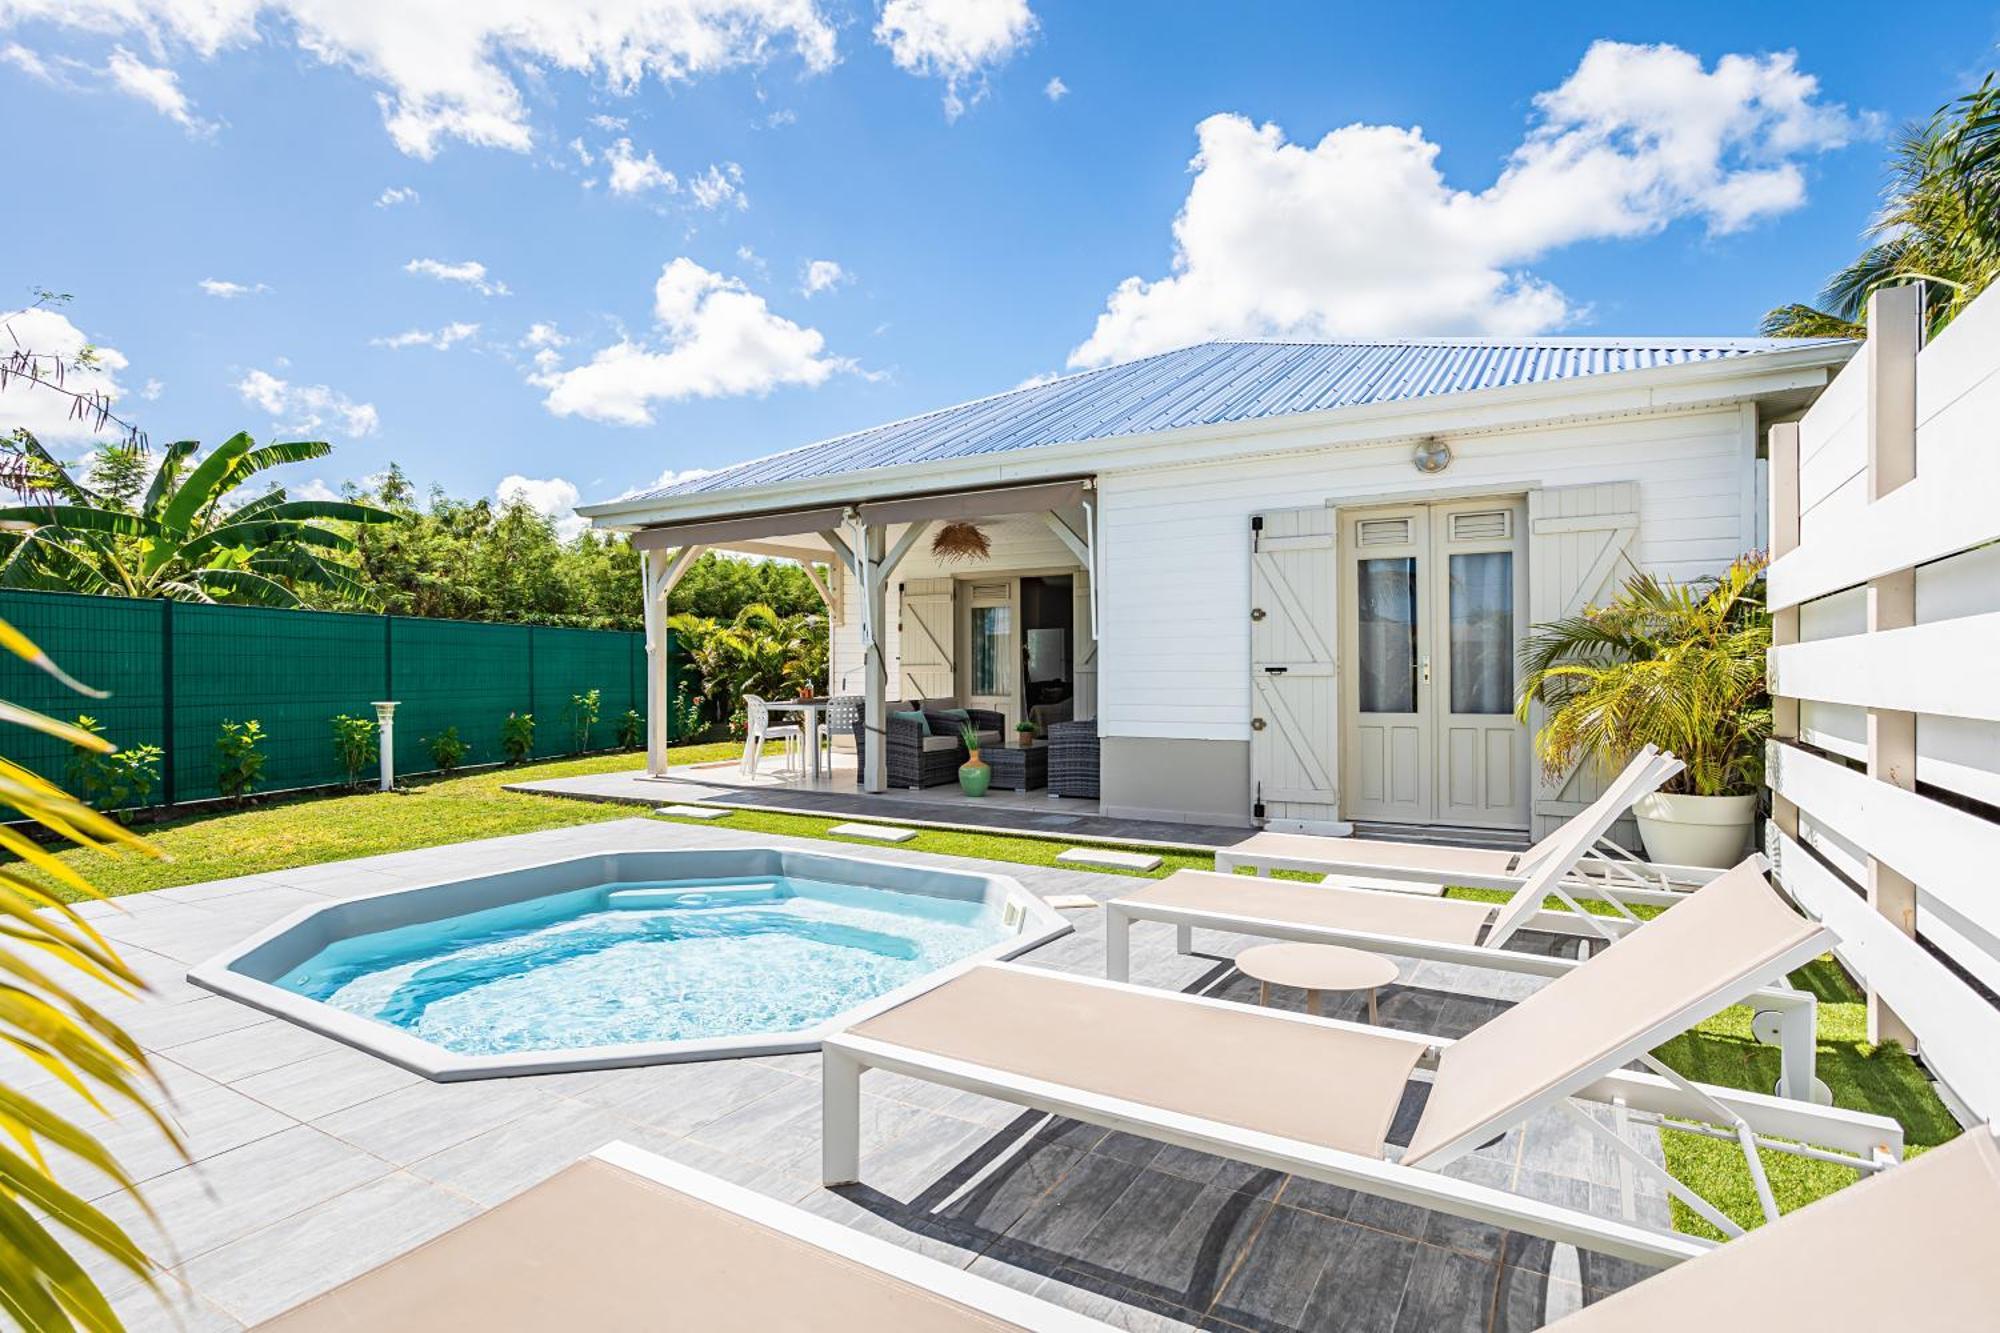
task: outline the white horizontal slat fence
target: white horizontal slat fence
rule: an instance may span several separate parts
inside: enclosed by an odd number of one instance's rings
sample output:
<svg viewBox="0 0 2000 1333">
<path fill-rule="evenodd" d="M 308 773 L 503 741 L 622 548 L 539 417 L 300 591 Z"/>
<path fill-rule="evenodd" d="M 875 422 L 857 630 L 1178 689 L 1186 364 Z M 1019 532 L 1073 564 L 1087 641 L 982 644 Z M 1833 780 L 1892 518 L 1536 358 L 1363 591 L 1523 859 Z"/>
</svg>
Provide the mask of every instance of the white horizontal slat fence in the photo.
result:
<svg viewBox="0 0 2000 1333">
<path fill-rule="evenodd" d="M 1768 583 L 1775 632 L 1769 667 L 1777 722 L 1768 760 L 1774 812 L 1766 843 L 1785 891 L 1840 935 L 1839 957 L 1868 989 L 1870 1039 L 1901 1039 L 1977 1116 L 2000 1116 L 2000 690 L 2000 355 L 2000 289 L 1975 302 L 1926 348 L 1921 342 L 1917 288 L 1881 290 L 1869 302 L 1870 339 L 1802 420 L 1770 428 L 1771 566 Z"/>
</svg>

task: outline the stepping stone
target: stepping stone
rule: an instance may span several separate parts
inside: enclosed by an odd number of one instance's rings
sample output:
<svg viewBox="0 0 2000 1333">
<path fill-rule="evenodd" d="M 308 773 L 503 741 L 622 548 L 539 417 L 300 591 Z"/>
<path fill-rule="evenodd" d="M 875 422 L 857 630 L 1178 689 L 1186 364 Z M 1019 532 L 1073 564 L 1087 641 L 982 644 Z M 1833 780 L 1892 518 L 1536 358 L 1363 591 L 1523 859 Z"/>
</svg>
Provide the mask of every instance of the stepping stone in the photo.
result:
<svg viewBox="0 0 2000 1333">
<path fill-rule="evenodd" d="M 1055 859 L 1058 863 L 1137 871 L 1148 871 L 1158 868 L 1163 862 L 1157 854 L 1123 851 L 1105 848 L 1071 848 L 1057 855 Z"/>
<path fill-rule="evenodd" d="M 1086 894 L 1055 894 L 1044 896 L 1043 900 L 1046 905 L 1056 910 L 1075 910 L 1092 909 L 1098 906 L 1098 901 Z"/>
<path fill-rule="evenodd" d="M 901 843 L 914 839 L 917 830 L 871 824 L 853 823 L 843 823 L 827 830 L 832 834 L 888 843 Z"/>
<path fill-rule="evenodd" d="M 702 820 L 711 820 L 726 817 L 734 812 L 729 808 L 680 804 L 657 807 L 653 812 L 656 815 Z"/>
</svg>

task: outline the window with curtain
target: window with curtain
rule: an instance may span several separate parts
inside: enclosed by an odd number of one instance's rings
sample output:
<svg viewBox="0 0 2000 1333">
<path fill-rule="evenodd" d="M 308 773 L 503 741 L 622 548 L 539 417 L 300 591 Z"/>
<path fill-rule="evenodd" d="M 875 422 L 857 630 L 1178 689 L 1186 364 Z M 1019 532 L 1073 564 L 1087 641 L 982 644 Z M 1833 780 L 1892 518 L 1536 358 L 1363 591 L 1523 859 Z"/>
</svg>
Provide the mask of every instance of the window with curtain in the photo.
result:
<svg viewBox="0 0 2000 1333">
<path fill-rule="evenodd" d="M 1451 711 L 1455 714 L 1505 714 L 1514 711 L 1514 631 L 1513 557 L 1510 551 L 1452 555 L 1449 559 L 1449 641 L 1451 680 Z"/>
<path fill-rule="evenodd" d="M 1413 557 L 1366 559 L 1358 562 L 1358 708 L 1365 713 L 1412 713 L 1417 711 L 1417 560 Z"/>
<path fill-rule="evenodd" d="M 972 693 L 977 696 L 1001 695 L 1009 691 L 1008 661 L 1010 632 L 1009 607 L 1002 606 L 974 606 L 970 612 L 970 633 Z"/>
</svg>

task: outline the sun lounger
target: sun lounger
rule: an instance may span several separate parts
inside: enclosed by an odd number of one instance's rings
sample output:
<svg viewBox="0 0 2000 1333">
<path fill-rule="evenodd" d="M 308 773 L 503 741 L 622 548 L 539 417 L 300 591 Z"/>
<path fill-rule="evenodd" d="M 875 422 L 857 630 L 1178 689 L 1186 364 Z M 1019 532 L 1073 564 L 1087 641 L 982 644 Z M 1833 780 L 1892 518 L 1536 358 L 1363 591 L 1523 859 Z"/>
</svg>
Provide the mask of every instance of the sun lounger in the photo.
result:
<svg viewBox="0 0 2000 1333">
<path fill-rule="evenodd" d="M 1636 923 L 1577 911 L 1543 911 L 1541 905 L 1559 875 L 1560 853 L 1544 861 L 1505 904 L 1494 904 L 1184 869 L 1106 903 L 1106 977 L 1119 982 L 1129 980 L 1132 924 L 1150 922 L 1174 925 L 1181 952 L 1192 952 L 1195 927 L 1280 940 L 1337 945 L 1375 953 L 1553 978 L 1578 968 L 1593 942 L 1603 946 Z M 1762 1020 L 1753 1027 L 1772 1034 L 1783 1053 L 1779 1095 L 1824 1097 L 1815 1081 L 1816 1003 L 1812 994 L 1779 982 L 1746 998 Z M 1506 947 L 1523 928 L 1577 938 L 1574 956 L 1564 957 Z M 1760 874 L 1768 865 L 1760 855 L 1744 863 Z"/>
<path fill-rule="evenodd" d="M 1625 1258 L 1664 1265 L 1701 1254 L 1710 1243 L 1623 1217 L 1612 1219 L 1440 1174 L 1443 1167 L 1547 1109 L 1570 1114 L 1631 1170 L 1646 1172 L 1728 1235 L 1740 1229 L 1699 1194 L 1672 1178 L 1577 1102 L 1611 1105 L 1618 1123 L 1658 1124 L 1668 1115 L 1743 1146 L 1754 1180 L 1763 1181 L 1754 1144 L 1874 1171 L 1901 1157 L 1902 1131 L 1893 1119 L 1688 1082 L 1649 1055 L 1656 1046 L 1831 948 L 1832 933 L 1794 912 L 1749 864 L 1727 874 L 1462 1039 L 1410 1034 L 1011 965 L 983 965 L 829 1039 L 823 1046 L 823 1176 L 830 1185 L 859 1178 L 859 1076 L 877 1068 Z M 1392 1151 L 1387 1133 L 1419 1070 L 1430 1072 L 1428 1096 L 1407 1148 Z"/>
<path fill-rule="evenodd" d="M 979 1333 L 1032 1329 L 1046 1333 L 1107 1333 L 1109 1326 L 623 1143 L 613 1143 L 519 1196 L 262 1326 L 276 1333 L 356 1333 L 361 1330 L 434 1330 L 681 1329 L 713 1333 L 762 1333 L 810 1329 L 820 1333 Z"/>
<path fill-rule="evenodd" d="M 1216 870 L 1228 873 L 1249 868 L 1264 876 L 1278 870 L 1324 874 L 1350 886 L 1388 888 L 1416 885 L 1512 889 L 1559 848 L 1575 846 L 1562 870 L 1564 879 L 1616 903 L 1664 905 L 1717 875 L 1711 869 L 1653 865 L 1638 859 L 1607 837 L 1610 828 L 1639 798 L 1654 791 L 1683 768 L 1678 760 L 1649 746 L 1640 751 L 1594 801 L 1523 853 L 1497 849 L 1263 831 L 1216 852 Z"/>
<path fill-rule="evenodd" d="M 1993 1263 L 2000 1208 L 2000 1155 L 1991 1126 L 1978 1126 L 1887 1175 L 1866 1179 L 1696 1261 L 1646 1280 L 1549 1326 L 1561 1333 L 1676 1333 L 1704 1329 L 1810 1329 L 1817 1333 L 1871 1333 L 1910 1328 L 1967 1330 L 1993 1327 L 2000 1318 L 2000 1266 Z"/>
</svg>

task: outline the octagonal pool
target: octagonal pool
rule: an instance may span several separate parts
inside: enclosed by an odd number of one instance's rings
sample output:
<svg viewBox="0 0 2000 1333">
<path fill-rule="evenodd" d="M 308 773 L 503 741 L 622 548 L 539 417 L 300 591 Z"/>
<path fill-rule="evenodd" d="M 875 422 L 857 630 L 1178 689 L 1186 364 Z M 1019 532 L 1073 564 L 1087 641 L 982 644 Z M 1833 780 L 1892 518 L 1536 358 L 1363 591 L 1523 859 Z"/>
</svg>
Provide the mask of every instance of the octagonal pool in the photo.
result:
<svg viewBox="0 0 2000 1333">
<path fill-rule="evenodd" d="M 434 1078 L 451 1079 L 813 1048 L 821 1036 L 931 986 L 973 962 L 1014 955 L 1069 929 L 1052 910 L 1010 878 L 821 853 L 747 850 L 619 852 L 575 858 L 350 899 L 304 911 L 190 972 L 190 980 L 372 1051 Z"/>
</svg>

